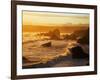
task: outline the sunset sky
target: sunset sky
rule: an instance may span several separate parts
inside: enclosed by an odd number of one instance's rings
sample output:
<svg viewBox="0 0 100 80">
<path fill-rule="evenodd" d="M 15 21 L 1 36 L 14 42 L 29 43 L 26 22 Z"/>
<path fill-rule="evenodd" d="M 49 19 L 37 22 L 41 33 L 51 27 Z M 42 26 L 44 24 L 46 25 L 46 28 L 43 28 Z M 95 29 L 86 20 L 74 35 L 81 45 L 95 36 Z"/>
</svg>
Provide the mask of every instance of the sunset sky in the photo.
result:
<svg viewBox="0 0 100 80">
<path fill-rule="evenodd" d="M 23 25 L 36 25 L 49 26 L 53 26 L 57 25 L 55 26 L 59 25 L 72 24 L 89 24 L 89 14 L 82 14 L 68 13 L 61 13 L 47 12 L 37 12 L 27 11 L 23 11 Z"/>
</svg>

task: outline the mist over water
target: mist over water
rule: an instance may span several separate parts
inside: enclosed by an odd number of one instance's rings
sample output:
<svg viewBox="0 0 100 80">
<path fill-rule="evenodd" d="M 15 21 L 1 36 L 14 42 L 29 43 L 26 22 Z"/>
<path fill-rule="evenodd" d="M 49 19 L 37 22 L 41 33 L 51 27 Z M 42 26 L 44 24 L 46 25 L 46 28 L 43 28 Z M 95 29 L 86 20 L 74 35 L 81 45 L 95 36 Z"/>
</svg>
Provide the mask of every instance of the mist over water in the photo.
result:
<svg viewBox="0 0 100 80">
<path fill-rule="evenodd" d="M 69 35 L 72 33 L 60 33 L 60 38 L 62 39 L 56 40 L 50 39 L 50 36 L 45 35 L 43 35 L 48 33 L 45 32 L 23 32 L 23 57 L 24 57 L 29 61 L 27 62 L 23 62 L 23 68 L 33 68 L 31 67 L 35 68 L 48 67 L 61 67 L 76 66 L 85 66 L 88 62 L 88 60 L 86 59 L 72 59 L 72 54 L 69 50 L 69 48 L 71 48 L 75 46 L 76 44 L 77 46 L 77 41 L 75 40 L 67 40 L 63 39 L 64 34 L 65 35 Z M 47 47 L 42 46 L 43 44 L 48 43 L 50 42 L 51 44 L 51 46 Z M 48 65 L 48 66 L 45 65 L 49 64 Z M 42 67 L 41 65 L 42 63 Z M 39 66 L 36 66 L 37 65 Z"/>
</svg>

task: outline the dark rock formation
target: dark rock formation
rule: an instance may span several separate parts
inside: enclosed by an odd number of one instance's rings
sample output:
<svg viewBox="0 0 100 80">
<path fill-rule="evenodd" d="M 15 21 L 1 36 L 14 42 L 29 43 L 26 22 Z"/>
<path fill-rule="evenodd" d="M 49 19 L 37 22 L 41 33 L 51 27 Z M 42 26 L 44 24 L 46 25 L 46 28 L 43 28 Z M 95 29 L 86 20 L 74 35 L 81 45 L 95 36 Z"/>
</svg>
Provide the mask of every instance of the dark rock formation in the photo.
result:
<svg viewBox="0 0 100 80">
<path fill-rule="evenodd" d="M 65 39 L 69 40 L 68 39 L 74 40 L 78 40 L 78 43 L 86 44 L 84 43 L 88 44 L 89 42 L 89 29 L 85 29 L 87 30 L 79 30 L 75 31 L 71 34 L 69 35 L 65 35 L 64 38 Z"/>
<path fill-rule="evenodd" d="M 66 35 L 65 34 L 64 39 L 69 40 L 76 40 L 77 37 L 76 34 L 69 34 L 71 35 Z"/>
<path fill-rule="evenodd" d="M 43 47 L 51 47 L 51 42 L 47 42 L 49 43 L 42 44 Z"/>
<path fill-rule="evenodd" d="M 54 29 L 56 30 L 50 31 L 49 30 L 48 35 L 50 36 L 50 40 L 51 39 L 57 40 L 60 39 L 60 31 L 58 29 Z"/>
<path fill-rule="evenodd" d="M 22 58 L 22 62 L 25 63 L 29 63 L 30 61 L 23 56 Z"/>
<path fill-rule="evenodd" d="M 84 52 L 82 48 L 79 46 L 77 46 L 70 49 L 70 50 L 72 53 L 72 58 L 80 58 L 78 59 L 85 58 L 89 58 L 89 54 Z"/>
<path fill-rule="evenodd" d="M 80 39 L 79 38 L 77 42 L 81 44 L 89 44 L 89 30 L 90 29 L 86 30 L 84 36 L 83 35 Z"/>
</svg>

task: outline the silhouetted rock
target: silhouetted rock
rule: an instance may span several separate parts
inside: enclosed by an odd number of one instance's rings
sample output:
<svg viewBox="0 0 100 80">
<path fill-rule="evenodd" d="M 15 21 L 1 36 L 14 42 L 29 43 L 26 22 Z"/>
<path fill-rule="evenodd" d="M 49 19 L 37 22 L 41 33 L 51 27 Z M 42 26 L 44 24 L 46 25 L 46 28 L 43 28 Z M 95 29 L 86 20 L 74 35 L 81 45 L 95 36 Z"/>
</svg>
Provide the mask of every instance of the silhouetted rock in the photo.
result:
<svg viewBox="0 0 100 80">
<path fill-rule="evenodd" d="M 89 44 L 89 30 L 90 29 L 86 30 L 84 36 L 83 35 L 80 39 L 79 38 L 77 42 L 81 44 Z"/>
<path fill-rule="evenodd" d="M 51 39 L 57 40 L 60 39 L 60 31 L 58 29 L 54 29 L 56 30 L 50 31 L 48 32 L 48 36 L 49 35 Z"/>
<path fill-rule="evenodd" d="M 69 35 L 65 35 L 64 38 L 65 39 L 78 40 L 78 43 L 87 44 L 89 43 L 89 29 L 85 29 L 87 30 L 77 30 L 73 32 L 73 33 Z"/>
<path fill-rule="evenodd" d="M 72 34 L 68 35 L 69 34 L 65 35 L 64 39 L 69 40 L 76 40 L 77 37 L 76 34 Z"/>
<path fill-rule="evenodd" d="M 82 48 L 79 46 L 77 46 L 70 49 L 70 50 L 72 53 L 72 58 L 89 58 L 89 54 L 84 52 Z"/>
<path fill-rule="evenodd" d="M 43 47 L 51 47 L 51 42 L 47 42 L 49 43 L 42 44 Z"/>
<path fill-rule="evenodd" d="M 22 62 L 25 63 L 29 63 L 30 61 L 23 56 L 22 58 Z"/>
</svg>

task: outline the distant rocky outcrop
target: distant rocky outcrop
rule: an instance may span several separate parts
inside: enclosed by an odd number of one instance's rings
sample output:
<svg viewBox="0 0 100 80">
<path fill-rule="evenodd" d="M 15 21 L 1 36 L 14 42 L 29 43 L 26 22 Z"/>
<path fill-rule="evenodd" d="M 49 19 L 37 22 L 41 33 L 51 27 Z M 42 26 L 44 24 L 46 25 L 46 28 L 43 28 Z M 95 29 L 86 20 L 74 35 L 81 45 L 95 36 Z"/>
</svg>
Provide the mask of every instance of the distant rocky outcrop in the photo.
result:
<svg viewBox="0 0 100 80">
<path fill-rule="evenodd" d="M 89 41 L 89 29 L 85 29 L 87 30 L 78 30 L 73 32 L 72 34 L 68 35 L 68 34 L 64 36 L 64 39 L 68 40 L 69 39 L 74 40 L 78 40 L 78 43 L 88 43 Z"/>
<path fill-rule="evenodd" d="M 89 54 L 84 52 L 84 51 L 81 46 L 76 46 L 70 49 L 70 50 L 72 54 L 72 58 L 79 58 L 77 59 L 89 58 Z"/>
<path fill-rule="evenodd" d="M 64 39 L 69 40 L 76 40 L 77 36 L 74 34 L 69 34 L 71 35 L 66 34 L 64 37 Z"/>
<path fill-rule="evenodd" d="M 51 47 L 51 42 L 46 43 L 42 44 L 43 47 Z"/>
<path fill-rule="evenodd" d="M 49 31 L 48 34 L 50 36 L 50 40 L 51 39 L 57 40 L 60 39 L 60 33 L 59 29 L 54 29 L 53 31 Z"/>
</svg>

